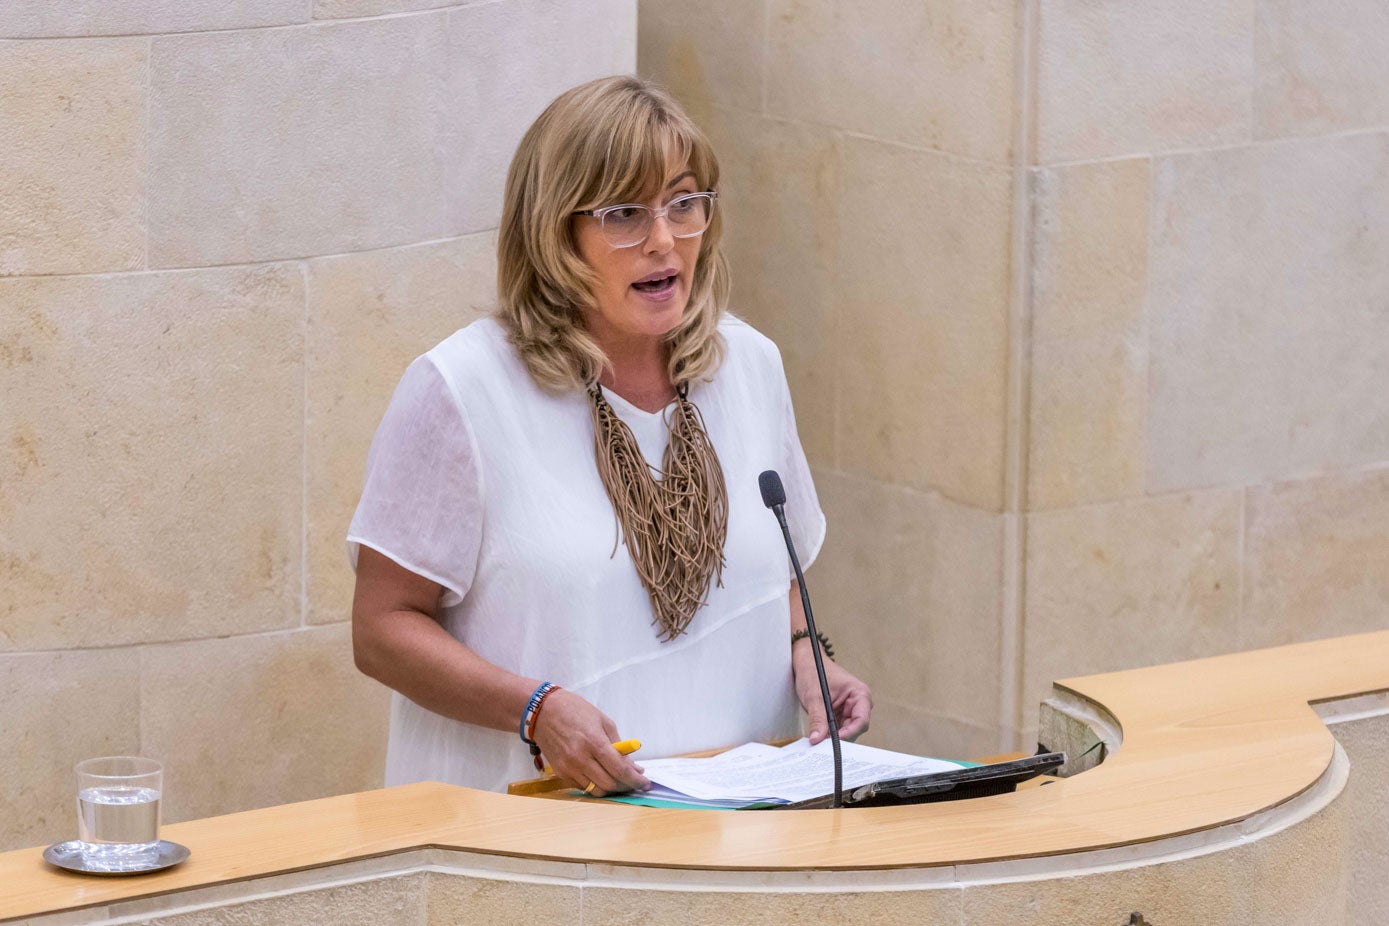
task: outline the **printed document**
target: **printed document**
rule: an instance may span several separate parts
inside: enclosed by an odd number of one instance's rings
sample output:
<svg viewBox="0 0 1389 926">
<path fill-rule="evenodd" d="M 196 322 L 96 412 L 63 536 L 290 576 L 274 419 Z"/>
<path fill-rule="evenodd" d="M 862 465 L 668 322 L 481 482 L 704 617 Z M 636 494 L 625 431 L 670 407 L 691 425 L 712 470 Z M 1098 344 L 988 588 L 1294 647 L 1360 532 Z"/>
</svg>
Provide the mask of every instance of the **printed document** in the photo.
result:
<svg viewBox="0 0 1389 926">
<path fill-rule="evenodd" d="M 737 808 L 757 804 L 792 803 L 826 795 L 834 789 L 832 742 L 826 739 L 812 748 L 805 738 L 779 748 L 759 743 L 749 743 L 709 758 L 671 758 L 640 761 L 653 788 L 635 796 L 653 801 L 714 808 Z M 844 791 L 882 780 L 923 775 L 966 767 L 965 763 L 908 755 L 848 742 L 842 742 Z"/>
</svg>

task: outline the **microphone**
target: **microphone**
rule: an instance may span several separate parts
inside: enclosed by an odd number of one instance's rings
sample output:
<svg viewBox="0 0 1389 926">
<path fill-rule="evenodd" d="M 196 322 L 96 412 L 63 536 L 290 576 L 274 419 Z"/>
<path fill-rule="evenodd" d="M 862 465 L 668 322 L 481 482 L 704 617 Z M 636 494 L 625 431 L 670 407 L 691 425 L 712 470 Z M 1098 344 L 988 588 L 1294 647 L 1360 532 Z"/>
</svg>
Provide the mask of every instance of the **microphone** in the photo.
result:
<svg viewBox="0 0 1389 926">
<path fill-rule="evenodd" d="M 785 517 L 784 506 L 786 499 L 785 491 L 779 476 L 775 470 L 768 470 L 759 474 L 759 486 L 764 505 L 773 511 L 780 525 L 797 580 L 807 624 L 818 679 L 825 710 L 832 747 L 834 767 L 834 787 L 832 808 L 842 808 L 842 786 L 843 768 L 840 739 L 822 656 L 819 637 L 815 626 L 807 588 Z"/>
</svg>

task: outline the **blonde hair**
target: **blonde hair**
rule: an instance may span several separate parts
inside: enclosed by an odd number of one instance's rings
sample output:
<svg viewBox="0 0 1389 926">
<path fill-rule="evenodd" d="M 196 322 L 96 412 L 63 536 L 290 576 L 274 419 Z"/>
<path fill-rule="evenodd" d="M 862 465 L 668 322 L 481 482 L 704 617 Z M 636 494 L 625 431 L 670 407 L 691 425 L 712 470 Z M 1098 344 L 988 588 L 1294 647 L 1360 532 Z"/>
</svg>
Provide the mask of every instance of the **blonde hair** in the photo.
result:
<svg viewBox="0 0 1389 926">
<path fill-rule="evenodd" d="M 567 91 L 551 103 L 526 132 L 509 167 L 498 244 L 498 318 L 537 384 L 553 392 L 593 386 L 609 360 L 582 323 L 582 309 L 592 304 L 597 278 L 579 253 L 572 225 L 574 211 L 638 200 L 663 184 L 670 166 L 687 164 L 701 190 L 716 190 L 720 169 L 710 143 L 669 94 L 651 83 L 632 77 L 614 77 L 591 81 Z M 727 303 L 730 276 L 721 249 L 721 211 L 717 209 L 702 237 L 690 295 L 682 320 L 665 338 L 670 347 L 668 370 L 672 383 L 710 380 L 722 361 L 725 346 L 717 325 Z"/>
</svg>

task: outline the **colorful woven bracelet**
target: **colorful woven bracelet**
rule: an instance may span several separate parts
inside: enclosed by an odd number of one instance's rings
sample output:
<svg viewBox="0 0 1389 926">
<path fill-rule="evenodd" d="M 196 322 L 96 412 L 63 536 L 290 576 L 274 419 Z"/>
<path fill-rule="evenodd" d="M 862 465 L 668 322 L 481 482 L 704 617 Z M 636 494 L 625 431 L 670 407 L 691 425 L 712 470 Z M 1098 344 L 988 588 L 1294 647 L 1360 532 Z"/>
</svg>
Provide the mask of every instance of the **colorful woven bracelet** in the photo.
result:
<svg viewBox="0 0 1389 926">
<path fill-rule="evenodd" d="M 529 698 L 523 713 L 519 727 L 519 736 L 527 745 L 531 745 L 532 741 L 527 732 L 530 726 L 534 712 L 538 709 L 539 703 L 548 692 L 555 687 L 552 682 L 544 681 L 533 692 Z"/>
<path fill-rule="evenodd" d="M 549 682 L 544 682 L 532 694 L 522 719 L 521 734 L 521 739 L 527 745 L 537 772 L 544 772 L 544 763 L 542 757 L 542 752 L 534 737 L 536 723 L 541 709 L 547 697 L 560 688 Z"/>
</svg>

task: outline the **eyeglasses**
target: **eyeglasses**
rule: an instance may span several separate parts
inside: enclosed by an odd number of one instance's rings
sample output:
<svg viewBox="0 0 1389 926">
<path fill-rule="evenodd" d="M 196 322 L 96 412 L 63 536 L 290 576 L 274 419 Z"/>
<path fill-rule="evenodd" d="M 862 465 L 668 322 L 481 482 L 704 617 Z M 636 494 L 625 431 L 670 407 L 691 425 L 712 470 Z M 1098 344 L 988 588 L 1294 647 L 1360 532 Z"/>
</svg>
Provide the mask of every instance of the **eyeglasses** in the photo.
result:
<svg viewBox="0 0 1389 926">
<path fill-rule="evenodd" d="M 709 191 L 678 196 L 661 209 L 655 209 L 639 204 L 620 204 L 593 210 L 580 210 L 573 214 L 591 216 L 599 220 L 602 232 L 610 245 L 617 250 L 642 244 L 649 235 L 656 218 L 665 217 L 670 227 L 672 235 L 677 238 L 690 238 L 701 234 L 709 227 L 717 197 L 717 192 Z"/>
</svg>

